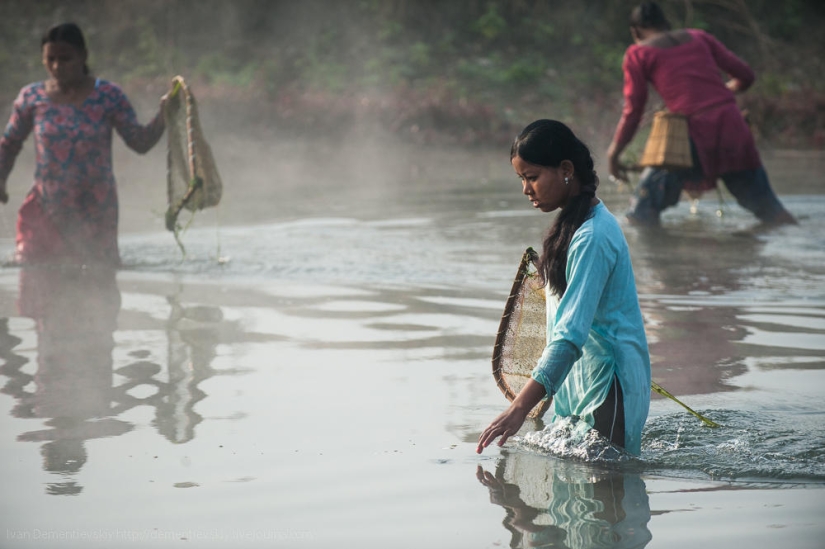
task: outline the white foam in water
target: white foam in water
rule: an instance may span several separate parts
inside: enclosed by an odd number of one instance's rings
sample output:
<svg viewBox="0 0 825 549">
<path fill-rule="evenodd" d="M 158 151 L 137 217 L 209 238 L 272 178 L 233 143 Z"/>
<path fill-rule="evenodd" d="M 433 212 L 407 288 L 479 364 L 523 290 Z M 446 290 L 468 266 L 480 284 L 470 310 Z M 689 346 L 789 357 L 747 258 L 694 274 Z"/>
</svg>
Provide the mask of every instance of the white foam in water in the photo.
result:
<svg viewBox="0 0 825 549">
<path fill-rule="evenodd" d="M 715 480 L 773 484 L 806 482 L 821 484 L 825 476 L 825 467 L 820 457 L 823 451 L 821 428 L 815 418 L 807 418 L 812 425 L 806 425 L 805 416 L 797 416 L 796 421 L 790 421 L 782 414 L 761 412 L 728 410 L 713 410 L 713 417 L 723 425 L 717 429 L 710 429 L 682 414 L 665 415 L 649 419 L 643 432 L 642 455 L 646 470 L 667 476 L 707 478 Z"/>
<path fill-rule="evenodd" d="M 594 462 L 617 463 L 633 459 L 631 455 L 615 446 L 584 422 L 576 418 L 562 418 L 539 431 L 530 432 L 522 437 L 517 437 L 513 440 L 525 449 L 538 451 L 562 458 L 570 458 L 586 462 Z"/>
</svg>

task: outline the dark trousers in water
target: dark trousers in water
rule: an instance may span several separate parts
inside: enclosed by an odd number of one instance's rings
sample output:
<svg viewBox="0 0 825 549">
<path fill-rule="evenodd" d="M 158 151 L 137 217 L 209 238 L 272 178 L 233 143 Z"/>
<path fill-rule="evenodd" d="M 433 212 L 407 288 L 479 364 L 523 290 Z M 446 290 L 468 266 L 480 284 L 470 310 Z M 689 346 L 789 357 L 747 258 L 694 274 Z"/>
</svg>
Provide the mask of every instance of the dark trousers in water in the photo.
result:
<svg viewBox="0 0 825 549">
<path fill-rule="evenodd" d="M 654 168 L 646 168 L 642 173 L 632 208 L 627 213 L 628 220 L 643 225 L 658 225 L 661 211 L 678 203 L 683 187 L 687 181 L 702 179 L 702 170 L 694 147 L 692 146 L 694 168 L 680 170 L 669 170 Z M 721 175 L 726 187 L 741 206 L 751 212 L 764 223 L 793 222 L 793 218 L 784 208 L 773 191 L 764 168 L 761 166 L 756 169 L 729 173 Z"/>
<path fill-rule="evenodd" d="M 609 392 L 605 400 L 602 404 L 594 413 L 594 427 L 601 435 L 609 440 L 613 444 L 622 448 L 625 446 L 625 419 L 623 403 L 623 395 L 621 387 L 616 376 L 614 376 Z"/>
</svg>

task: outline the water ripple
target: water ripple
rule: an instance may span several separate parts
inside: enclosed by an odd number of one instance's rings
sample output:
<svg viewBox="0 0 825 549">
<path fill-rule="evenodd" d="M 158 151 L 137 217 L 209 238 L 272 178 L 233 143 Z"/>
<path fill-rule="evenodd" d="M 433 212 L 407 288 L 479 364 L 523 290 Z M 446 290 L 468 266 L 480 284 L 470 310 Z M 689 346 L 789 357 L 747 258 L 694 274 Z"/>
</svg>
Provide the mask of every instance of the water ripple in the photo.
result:
<svg viewBox="0 0 825 549">
<path fill-rule="evenodd" d="M 821 429 L 822 417 L 800 416 L 795 425 L 789 425 L 785 417 L 726 410 L 704 411 L 724 426 L 714 430 L 682 414 L 665 415 L 652 418 L 647 422 L 643 436 L 641 457 L 637 458 L 614 446 L 582 422 L 566 417 L 538 431 L 529 432 L 522 436 L 511 439 L 515 450 L 609 467 L 619 466 L 623 470 L 674 478 L 774 485 L 825 484 L 825 432 Z"/>
<path fill-rule="evenodd" d="M 795 416 L 791 422 L 785 415 L 724 410 L 714 410 L 706 413 L 724 426 L 718 429 L 708 428 L 682 414 L 660 416 L 649 420 L 644 431 L 642 457 L 646 470 L 670 476 L 698 478 L 727 481 L 778 482 L 806 482 L 825 483 L 825 432 L 822 430 L 822 416 Z"/>
</svg>

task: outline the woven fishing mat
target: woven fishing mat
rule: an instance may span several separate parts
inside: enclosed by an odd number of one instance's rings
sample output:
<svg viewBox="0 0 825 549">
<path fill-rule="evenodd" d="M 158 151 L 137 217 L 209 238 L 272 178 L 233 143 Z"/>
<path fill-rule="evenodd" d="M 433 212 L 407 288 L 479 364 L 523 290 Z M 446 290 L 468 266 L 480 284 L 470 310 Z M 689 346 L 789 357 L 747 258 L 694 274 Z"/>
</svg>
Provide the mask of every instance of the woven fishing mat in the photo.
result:
<svg viewBox="0 0 825 549">
<path fill-rule="evenodd" d="M 164 112 L 168 142 L 167 167 L 167 182 L 168 208 L 166 214 L 166 229 L 177 232 L 178 227 L 177 217 L 183 209 L 193 212 L 217 205 L 221 199 L 223 187 L 210 147 L 205 138 L 199 121 L 196 101 L 194 96 L 182 77 L 178 76 L 173 79 L 173 88 L 165 105 Z"/>
</svg>

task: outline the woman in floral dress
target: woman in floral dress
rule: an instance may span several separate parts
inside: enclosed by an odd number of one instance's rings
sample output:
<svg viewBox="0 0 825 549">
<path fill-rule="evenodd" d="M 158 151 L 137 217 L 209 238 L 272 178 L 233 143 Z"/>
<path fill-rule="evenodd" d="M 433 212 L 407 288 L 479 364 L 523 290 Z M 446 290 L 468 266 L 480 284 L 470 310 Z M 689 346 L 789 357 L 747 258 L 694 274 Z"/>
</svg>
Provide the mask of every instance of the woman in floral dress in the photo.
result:
<svg viewBox="0 0 825 549">
<path fill-rule="evenodd" d="M 158 142 L 165 128 L 162 107 L 148 125 L 138 124 L 135 112 L 127 97 L 117 85 L 90 75 L 86 64 L 87 52 L 82 32 L 76 24 L 66 23 L 51 28 L 42 39 L 43 63 L 50 76 L 48 80 L 28 85 L 19 92 L 10 119 L 0 142 L 0 200 L 7 202 L 6 181 L 25 139 L 33 132 L 36 158 L 34 183 L 18 213 L 15 260 L 23 264 L 48 262 L 121 264 L 117 242 L 118 200 L 112 166 L 112 128 L 116 130 L 130 148 L 144 154 Z"/>
</svg>

